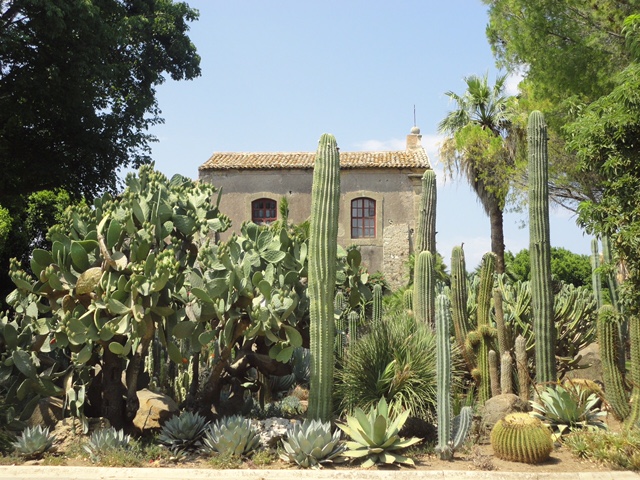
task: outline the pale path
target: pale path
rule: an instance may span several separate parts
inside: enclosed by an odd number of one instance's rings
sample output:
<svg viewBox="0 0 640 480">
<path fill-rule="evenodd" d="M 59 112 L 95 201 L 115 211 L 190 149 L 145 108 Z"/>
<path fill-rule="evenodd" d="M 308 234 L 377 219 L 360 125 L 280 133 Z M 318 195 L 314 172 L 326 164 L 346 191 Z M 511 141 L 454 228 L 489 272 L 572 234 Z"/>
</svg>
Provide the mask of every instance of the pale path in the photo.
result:
<svg viewBox="0 0 640 480">
<path fill-rule="evenodd" d="M 517 472 L 419 470 L 399 469 L 391 471 L 367 470 L 323 470 L 319 471 L 292 469 L 288 470 L 264 470 L 250 469 L 228 470 L 173 468 L 124 468 L 92 467 L 36 466 L 0 466 L 0 480 L 195 480 L 203 479 L 228 480 L 309 480 L 313 479 L 326 480 L 440 480 L 594 480 L 640 480 L 640 475 L 632 472 L 618 471 L 607 472 L 539 473 Z"/>
</svg>

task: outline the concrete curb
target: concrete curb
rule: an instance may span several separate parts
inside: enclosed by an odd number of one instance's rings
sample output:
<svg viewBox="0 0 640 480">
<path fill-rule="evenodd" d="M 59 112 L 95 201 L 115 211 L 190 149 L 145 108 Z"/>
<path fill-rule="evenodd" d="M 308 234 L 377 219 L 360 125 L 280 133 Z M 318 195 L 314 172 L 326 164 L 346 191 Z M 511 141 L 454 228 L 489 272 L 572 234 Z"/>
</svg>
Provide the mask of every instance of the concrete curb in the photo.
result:
<svg viewBox="0 0 640 480">
<path fill-rule="evenodd" d="M 41 466 L 0 466 L 0 480 L 163 480 L 195 480 L 216 478 L 216 480 L 308 480 L 312 479 L 327 480 L 419 480 L 517 480 L 640 480 L 640 474 L 626 471 L 569 472 L 563 473 L 551 472 L 547 473 L 523 472 L 420 470 L 399 469 L 391 471 L 370 470 L 302 470 L 298 469 L 284 470 L 257 470 L 249 469 L 227 470 L 175 468 L 128 468 Z"/>
</svg>

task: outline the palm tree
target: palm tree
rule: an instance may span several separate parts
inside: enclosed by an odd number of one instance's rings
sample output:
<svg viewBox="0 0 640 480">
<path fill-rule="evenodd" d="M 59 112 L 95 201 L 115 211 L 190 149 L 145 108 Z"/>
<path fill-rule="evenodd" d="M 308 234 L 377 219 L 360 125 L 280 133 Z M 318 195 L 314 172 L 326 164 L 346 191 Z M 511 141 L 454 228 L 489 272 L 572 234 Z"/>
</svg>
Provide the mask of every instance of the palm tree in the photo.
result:
<svg viewBox="0 0 640 480">
<path fill-rule="evenodd" d="M 491 230 L 491 249 L 497 256 L 496 269 L 498 273 L 504 273 L 504 250 L 503 213 L 515 162 L 515 151 L 512 132 L 512 105 L 516 97 L 504 95 L 506 75 L 498 77 L 493 88 L 488 84 L 487 73 L 482 77 L 472 75 L 464 79 L 468 88 L 462 96 L 450 91 L 445 94 L 456 103 L 456 109 L 448 113 L 438 126 L 439 132 L 447 135 L 440 148 L 440 156 L 450 176 L 463 175 L 472 187 L 490 220 Z"/>
</svg>

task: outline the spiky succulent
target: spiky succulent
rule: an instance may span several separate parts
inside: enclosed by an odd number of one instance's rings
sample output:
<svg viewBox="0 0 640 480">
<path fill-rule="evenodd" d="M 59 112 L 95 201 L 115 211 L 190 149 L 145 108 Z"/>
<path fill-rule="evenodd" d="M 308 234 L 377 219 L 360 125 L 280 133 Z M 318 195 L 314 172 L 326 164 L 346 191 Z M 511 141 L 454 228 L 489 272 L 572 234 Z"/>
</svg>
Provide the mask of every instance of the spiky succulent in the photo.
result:
<svg viewBox="0 0 640 480">
<path fill-rule="evenodd" d="M 282 448 L 279 452 L 279 455 L 282 460 L 295 463 L 304 468 L 317 467 L 322 463 L 331 462 L 338 457 L 347 447 L 340 441 L 341 433 L 339 429 L 332 433 L 330 423 L 307 419 L 301 423 L 297 423 L 288 428 L 286 438 L 282 440 Z"/>
<path fill-rule="evenodd" d="M 366 458 L 362 465 L 365 469 L 378 464 L 391 464 L 396 463 L 415 465 L 412 459 L 394 452 L 419 443 L 421 439 L 414 437 L 407 439 L 399 437 L 399 431 L 409 416 L 409 410 L 396 415 L 390 409 L 384 397 L 382 397 L 377 405 L 373 406 L 367 415 L 360 408 L 356 408 L 353 415 L 348 415 L 346 419 L 347 424 L 336 425 L 352 439 L 346 442 L 346 449 L 343 455 L 352 458 Z"/>
<path fill-rule="evenodd" d="M 206 429 L 203 440 L 203 450 L 210 452 L 216 452 L 222 455 L 241 456 L 248 454 L 259 446 L 260 440 L 258 433 L 251 425 L 251 421 L 240 416 L 229 416 L 216 421 Z"/>
<path fill-rule="evenodd" d="M 52 449 L 55 438 L 55 436 L 50 433 L 48 427 L 44 428 L 40 426 L 35 427 L 28 427 L 24 429 L 22 433 L 13 444 L 16 453 L 28 459 L 32 459 L 41 457 L 46 452 Z"/>
<path fill-rule="evenodd" d="M 113 427 L 109 427 L 94 431 L 84 448 L 89 454 L 92 460 L 98 460 L 100 454 L 106 451 L 120 448 L 124 449 L 128 447 L 130 440 L 130 435 L 125 435 L 123 430 L 117 430 Z"/>
<path fill-rule="evenodd" d="M 595 393 L 591 393 L 577 385 L 569 389 L 559 385 L 547 386 L 539 395 L 538 401 L 529 401 L 533 409 L 531 415 L 538 418 L 553 430 L 555 439 L 559 438 L 564 434 L 576 429 L 605 429 L 606 425 L 601 418 L 606 414 L 596 407 L 600 399 Z"/>
<path fill-rule="evenodd" d="M 209 423 L 200 413 L 185 412 L 173 417 L 164 424 L 158 439 L 160 443 L 167 445 L 174 454 L 189 451 L 194 451 L 201 447 L 204 434 Z"/>
</svg>

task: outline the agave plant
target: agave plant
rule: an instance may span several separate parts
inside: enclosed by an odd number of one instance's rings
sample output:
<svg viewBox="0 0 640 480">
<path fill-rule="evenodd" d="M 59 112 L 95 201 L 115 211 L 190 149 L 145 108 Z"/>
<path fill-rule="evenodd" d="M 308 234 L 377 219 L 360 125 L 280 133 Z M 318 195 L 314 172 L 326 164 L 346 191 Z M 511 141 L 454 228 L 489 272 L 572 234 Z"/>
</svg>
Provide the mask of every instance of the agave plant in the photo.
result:
<svg viewBox="0 0 640 480">
<path fill-rule="evenodd" d="M 123 430 L 117 430 L 112 427 L 108 428 L 104 428 L 93 432 L 88 442 L 83 448 L 89 453 L 91 459 L 95 461 L 99 459 L 99 454 L 109 450 L 117 449 L 121 448 L 124 449 L 128 447 L 130 440 L 130 435 L 125 435 Z"/>
<path fill-rule="evenodd" d="M 49 427 L 44 428 L 40 426 L 35 427 L 28 427 L 24 429 L 22 433 L 13 444 L 16 453 L 28 459 L 33 459 L 41 457 L 46 452 L 52 449 L 53 444 L 55 440 L 55 436 L 49 433 Z"/>
<path fill-rule="evenodd" d="M 531 415 L 538 418 L 554 431 L 554 440 L 559 439 L 564 433 L 568 433 L 573 430 L 586 428 L 590 430 L 605 429 L 606 425 L 601 418 L 606 414 L 596 407 L 600 399 L 595 393 L 591 393 L 576 385 L 570 390 L 560 385 L 547 386 L 538 396 L 538 401 L 529 401 L 533 409 Z"/>
<path fill-rule="evenodd" d="M 356 408 L 353 416 L 347 415 L 345 424 L 336 425 L 352 439 L 346 442 L 346 449 L 343 455 L 352 458 L 366 458 L 362 465 L 365 469 L 377 464 L 391 464 L 396 463 L 415 465 L 412 459 L 394 452 L 419 443 L 421 439 L 414 437 L 407 439 L 399 437 L 399 432 L 409 415 L 409 411 L 405 411 L 397 415 L 389 407 L 384 397 L 371 408 L 369 413 L 365 414 L 362 409 Z"/>
<path fill-rule="evenodd" d="M 251 421 L 240 416 L 230 416 L 216 421 L 207 428 L 204 435 L 203 444 L 203 450 L 210 452 L 217 452 L 222 455 L 241 456 L 245 455 L 256 449 L 260 443 L 260 439 L 257 432 L 251 425 Z"/>
<path fill-rule="evenodd" d="M 295 463 L 304 468 L 314 467 L 319 467 L 321 463 L 331 462 L 335 459 L 339 457 L 346 447 L 340 440 L 341 434 L 340 430 L 336 430 L 332 435 L 330 423 L 307 419 L 301 423 L 297 423 L 290 427 L 287 432 L 286 439 L 281 440 L 283 449 L 279 450 L 279 455 L 282 460 Z"/>
<path fill-rule="evenodd" d="M 178 416 L 173 417 L 165 423 L 158 438 L 159 442 L 169 447 L 173 454 L 179 454 L 188 451 L 194 451 L 201 447 L 201 440 L 209 423 L 201 414 L 184 411 Z"/>
</svg>

